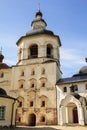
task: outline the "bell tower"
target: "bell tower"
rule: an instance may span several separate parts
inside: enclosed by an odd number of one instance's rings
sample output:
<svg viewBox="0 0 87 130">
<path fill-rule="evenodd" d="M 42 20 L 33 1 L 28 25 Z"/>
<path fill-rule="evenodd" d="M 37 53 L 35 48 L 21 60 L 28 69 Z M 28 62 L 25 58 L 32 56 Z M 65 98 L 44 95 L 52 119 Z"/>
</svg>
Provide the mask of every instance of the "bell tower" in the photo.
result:
<svg viewBox="0 0 87 130">
<path fill-rule="evenodd" d="M 27 32 L 25 36 L 23 36 L 17 41 L 18 51 L 18 59 L 17 66 L 13 67 L 13 78 L 12 87 L 15 93 L 13 93 L 19 96 L 17 97 L 23 97 L 18 99 L 20 100 L 23 105 L 21 107 L 21 112 L 18 109 L 18 113 L 17 116 L 21 118 L 22 118 L 21 123 L 21 124 L 32 125 L 32 122 L 33 124 L 34 125 L 48 125 L 57 124 L 57 102 L 56 97 L 57 99 L 56 87 L 55 85 L 60 78 L 61 78 L 60 63 L 60 58 L 59 49 L 61 45 L 60 39 L 58 35 L 56 35 L 51 31 L 46 29 L 47 24 L 43 18 L 43 15 L 39 8 L 35 15 L 35 19 L 31 22 L 31 30 Z M 22 111 L 22 110 L 24 110 L 24 115 Z M 22 113 L 20 117 L 19 113 Z M 34 120 L 37 122 L 33 122 Z"/>
<path fill-rule="evenodd" d="M 49 61 L 55 61 L 59 66 L 60 64 L 59 48 L 61 45 L 61 44 L 59 36 L 55 35 L 54 34 L 52 31 L 46 29 L 47 24 L 43 18 L 42 17 L 43 15 L 39 8 L 35 15 L 35 19 L 31 22 L 31 25 L 32 29 L 26 33 L 26 35 L 21 37 L 17 42 L 16 45 L 17 43 L 18 49 L 18 60 L 17 65 L 23 65 L 37 63 L 41 63 Z"/>
</svg>

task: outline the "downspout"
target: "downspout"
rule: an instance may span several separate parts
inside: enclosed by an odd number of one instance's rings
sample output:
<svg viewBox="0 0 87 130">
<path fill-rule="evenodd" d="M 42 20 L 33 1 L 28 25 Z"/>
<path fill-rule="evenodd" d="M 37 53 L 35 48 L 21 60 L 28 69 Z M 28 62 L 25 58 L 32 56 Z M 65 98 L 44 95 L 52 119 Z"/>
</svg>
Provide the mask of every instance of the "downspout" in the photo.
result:
<svg viewBox="0 0 87 130">
<path fill-rule="evenodd" d="M 10 127 L 14 126 L 12 125 L 13 121 L 14 107 L 15 101 L 17 99 L 14 99 L 14 102 L 12 104 L 12 108 L 11 119 L 11 123 Z"/>
<path fill-rule="evenodd" d="M 58 110 L 57 99 L 57 85 L 55 83 L 56 89 L 56 110 L 57 120 L 56 118 L 57 122 L 57 126 L 58 124 Z"/>
</svg>

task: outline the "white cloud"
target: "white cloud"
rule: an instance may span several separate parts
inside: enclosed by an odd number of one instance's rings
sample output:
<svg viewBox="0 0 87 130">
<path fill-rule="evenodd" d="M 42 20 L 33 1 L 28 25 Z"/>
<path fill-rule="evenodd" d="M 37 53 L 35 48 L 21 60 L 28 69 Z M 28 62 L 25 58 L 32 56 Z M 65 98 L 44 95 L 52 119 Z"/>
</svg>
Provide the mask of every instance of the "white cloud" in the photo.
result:
<svg viewBox="0 0 87 130">
<path fill-rule="evenodd" d="M 10 66 L 15 65 L 16 64 L 16 60 L 12 60 L 6 59 L 8 60 L 4 60 L 4 64 L 5 63 Z"/>
<path fill-rule="evenodd" d="M 83 59 L 83 51 L 79 50 L 78 52 L 78 50 L 73 48 L 74 49 L 69 48 L 65 49 L 67 48 L 61 48 L 60 50 L 60 54 L 61 64 L 62 66 L 72 68 L 72 67 L 81 66 L 85 65 L 85 58 L 84 60 L 85 56 Z"/>
</svg>

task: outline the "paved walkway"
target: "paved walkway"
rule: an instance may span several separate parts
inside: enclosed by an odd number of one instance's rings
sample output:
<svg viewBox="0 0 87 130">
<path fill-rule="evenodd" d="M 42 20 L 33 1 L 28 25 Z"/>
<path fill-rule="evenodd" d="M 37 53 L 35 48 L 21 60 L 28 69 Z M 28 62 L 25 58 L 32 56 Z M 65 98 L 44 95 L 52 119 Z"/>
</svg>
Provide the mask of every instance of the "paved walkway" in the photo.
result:
<svg viewBox="0 0 87 130">
<path fill-rule="evenodd" d="M 87 126 L 81 127 L 83 126 L 36 126 L 34 127 L 24 127 L 10 128 L 3 128 L 1 129 L 0 127 L 0 130 L 87 130 Z"/>
<path fill-rule="evenodd" d="M 30 130 L 87 130 L 87 126 L 59 126 L 57 125 L 56 126 L 54 125 L 54 126 L 35 126 L 35 127 L 24 127 L 21 130 L 27 130 L 27 128 L 28 128 L 28 130 L 30 129 Z M 18 129 L 17 130 L 18 130 Z M 19 129 L 20 130 L 20 129 Z"/>
<path fill-rule="evenodd" d="M 87 130 L 87 126 L 51 126 L 51 127 L 56 129 L 57 130 Z"/>
</svg>

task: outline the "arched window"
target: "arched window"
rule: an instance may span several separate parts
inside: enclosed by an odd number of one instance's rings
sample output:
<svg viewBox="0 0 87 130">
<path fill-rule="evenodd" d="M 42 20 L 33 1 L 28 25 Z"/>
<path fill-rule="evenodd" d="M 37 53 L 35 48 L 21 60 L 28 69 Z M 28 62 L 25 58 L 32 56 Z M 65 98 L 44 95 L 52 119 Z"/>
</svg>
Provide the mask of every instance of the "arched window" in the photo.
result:
<svg viewBox="0 0 87 130">
<path fill-rule="evenodd" d="M 35 75 L 35 70 L 33 69 L 32 68 L 31 75 Z"/>
<path fill-rule="evenodd" d="M 21 76 L 24 76 L 24 71 L 22 71 L 21 74 Z"/>
<path fill-rule="evenodd" d="M 41 107 L 45 107 L 45 101 L 41 101 Z"/>
<path fill-rule="evenodd" d="M 18 122 L 21 122 L 21 117 L 19 117 L 18 120 Z"/>
<path fill-rule="evenodd" d="M 41 86 L 41 87 L 45 87 L 45 82 L 43 82 Z"/>
<path fill-rule="evenodd" d="M 22 101 L 19 101 L 19 103 L 18 107 L 22 107 Z"/>
<path fill-rule="evenodd" d="M 34 88 L 35 84 L 33 82 L 31 85 L 31 88 Z"/>
<path fill-rule="evenodd" d="M 64 87 L 63 90 L 63 92 L 67 92 L 67 87 Z"/>
<path fill-rule="evenodd" d="M 48 58 L 52 58 L 52 49 L 53 49 L 52 45 L 48 44 L 47 47 L 47 56 Z"/>
<path fill-rule="evenodd" d="M 23 84 L 22 85 L 21 83 L 20 88 L 23 88 Z"/>
<path fill-rule="evenodd" d="M 41 122 L 45 122 L 45 117 L 43 115 L 41 118 Z"/>
<path fill-rule="evenodd" d="M 32 101 L 30 101 L 30 107 L 33 107 L 34 102 Z"/>
<path fill-rule="evenodd" d="M 71 85 L 70 90 L 72 92 L 78 91 L 78 85 Z"/>
<path fill-rule="evenodd" d="M 74 91 L 78 91 L 78 86 L 76 85 L 74 85 Z"/>
<path fill-rule="evenodd" d="M 20 81 L 19 79 L 19 89 L 24 88 L 25 84 L 25 80 L 21 79 Z"/>
<path fill-rule="evenodd" d="M 33 78 L 29 80 L 30 88 L 35 88 L 37 86 L 37 82 L 35 78 L 34 80 Z"/>
<path fill-rule="evenodd" d="M 42 74 L 45 74 L 45 70 L 46 69 L 42 68 Z"/>
<path fill-rule="evenodd" d="M 24 101 L 23 97 L 18 97 L 17 101 L 18 99 L 18 107 L 23 107 L 23 103 Z"/>
<path fill-rule="evenodd" d="M 30 46 L 29 50 L 30 48 L 30 58 L 37 58 L 38 56 L 38 46 L 37 45 L 34 45 Z"/>
<path fill-rule="evenodd" d="M 3 78 L 4 77 L 4 73 L 2 72 L 0 77 Z"/>
</svg>

